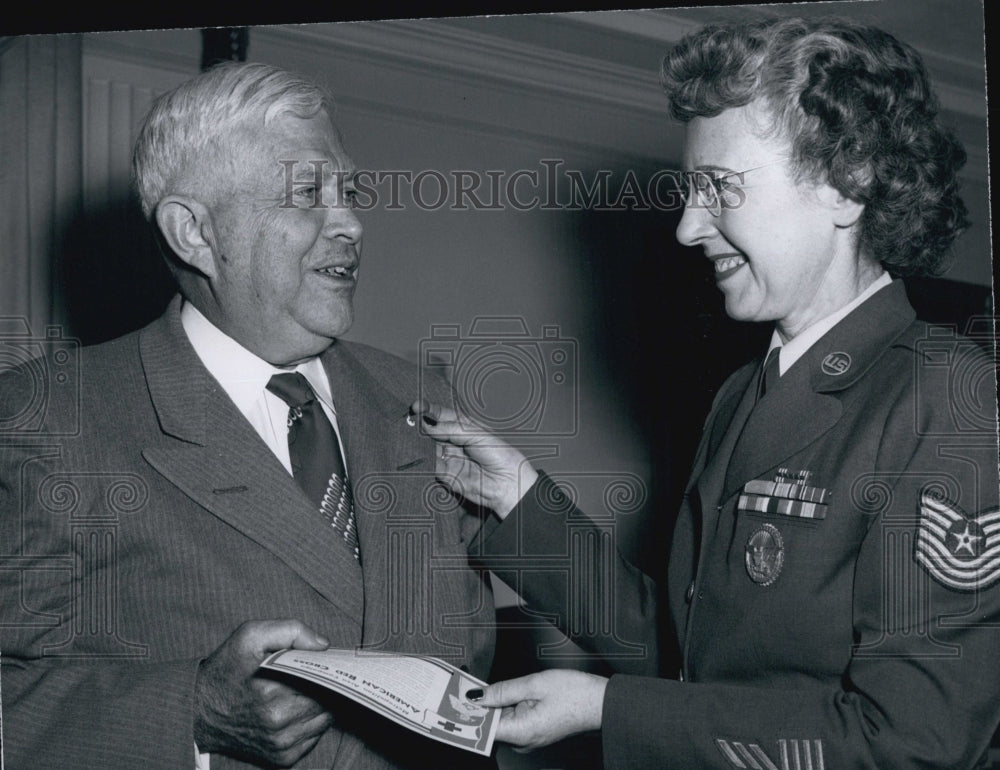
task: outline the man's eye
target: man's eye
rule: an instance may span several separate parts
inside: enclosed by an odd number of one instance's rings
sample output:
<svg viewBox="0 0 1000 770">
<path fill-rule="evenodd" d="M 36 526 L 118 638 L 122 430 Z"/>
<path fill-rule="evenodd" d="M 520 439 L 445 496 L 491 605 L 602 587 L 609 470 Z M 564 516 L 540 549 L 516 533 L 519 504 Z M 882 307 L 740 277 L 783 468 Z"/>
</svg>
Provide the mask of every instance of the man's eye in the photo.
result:
<svg viewBox="0 0 1000 770">
<path fill-rule="evenodd" d="M 311 199 L 315 197 L 317 187 L 310 185 L 305 185 L 295 188 L 294 194 L 300 197 L 310 198 Z"/>
</svg>

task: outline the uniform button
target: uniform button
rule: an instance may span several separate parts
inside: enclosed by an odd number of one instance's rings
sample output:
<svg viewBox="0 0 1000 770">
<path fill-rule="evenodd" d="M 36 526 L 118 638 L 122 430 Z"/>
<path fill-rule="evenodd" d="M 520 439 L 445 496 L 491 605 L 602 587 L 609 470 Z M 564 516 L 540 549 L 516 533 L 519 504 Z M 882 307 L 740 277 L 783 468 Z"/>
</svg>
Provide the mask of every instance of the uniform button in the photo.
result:
<svg viewBox="0 0 1000 770">
<path fill-rule="evenodd" d="M 691 601 L 694 594 L 695 586 L 694 580 L 689 585 L 687 589 L 685 597 L 687 602 Z"/>
</svg>

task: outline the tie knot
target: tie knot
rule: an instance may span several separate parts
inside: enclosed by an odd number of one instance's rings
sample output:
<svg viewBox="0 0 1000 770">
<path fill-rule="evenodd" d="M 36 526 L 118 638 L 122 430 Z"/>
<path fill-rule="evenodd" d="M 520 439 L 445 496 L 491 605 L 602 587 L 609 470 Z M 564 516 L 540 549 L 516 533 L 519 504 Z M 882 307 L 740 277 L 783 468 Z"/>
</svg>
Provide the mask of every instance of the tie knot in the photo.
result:
<svg viewBox="0 0 1000 770">
<path fill-rule="evenodd" d="M 290 407 L 301 408 L 315 400 L 315 394 L 305 377 L 297 372 L 274 374 L 266 386 L 268 390 L 278 396 Z"/>
</svg>

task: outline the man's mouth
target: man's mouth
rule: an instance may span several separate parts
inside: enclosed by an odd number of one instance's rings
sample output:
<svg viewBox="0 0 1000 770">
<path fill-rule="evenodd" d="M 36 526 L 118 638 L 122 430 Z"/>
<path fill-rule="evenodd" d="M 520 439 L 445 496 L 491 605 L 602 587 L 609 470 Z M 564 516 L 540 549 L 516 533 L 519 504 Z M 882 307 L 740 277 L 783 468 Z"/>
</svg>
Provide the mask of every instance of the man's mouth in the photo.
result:
<svg viewBox="0 0 1000 770">
<path fill-rule="evenodd" d="M 355 270 L 346 266 L 338 265 L 334 266 L 329 266 L 317 269 L 316 272 L 333 277 L 344 279 L 353 279 L 354 277 Z"/>
</svg>

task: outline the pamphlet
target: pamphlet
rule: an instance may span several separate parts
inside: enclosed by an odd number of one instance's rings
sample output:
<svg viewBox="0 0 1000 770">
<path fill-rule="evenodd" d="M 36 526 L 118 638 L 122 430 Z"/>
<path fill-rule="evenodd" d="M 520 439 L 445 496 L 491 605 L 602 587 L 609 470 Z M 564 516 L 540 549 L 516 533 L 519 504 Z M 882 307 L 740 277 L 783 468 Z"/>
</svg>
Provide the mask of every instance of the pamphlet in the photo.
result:
<svg viewBox="0 0 1000 770">
<path fill-rule="evenodd" d="M 361 650 L 329 649 L 321 651 L 287 649 L 272 654 L 261 664 L 262 668 L 284 672 L 307 680 L 343 695 L 409 729 L 441 742 L 483 755 L 490 755 L 499 721 L 500 709 L 481 706 L 467 701 L 463 694 L 470 688 L 487 686 L 484 682 L 442 660 L 433 657 L 391 653 L 378 653 Z"/>
</svg>

